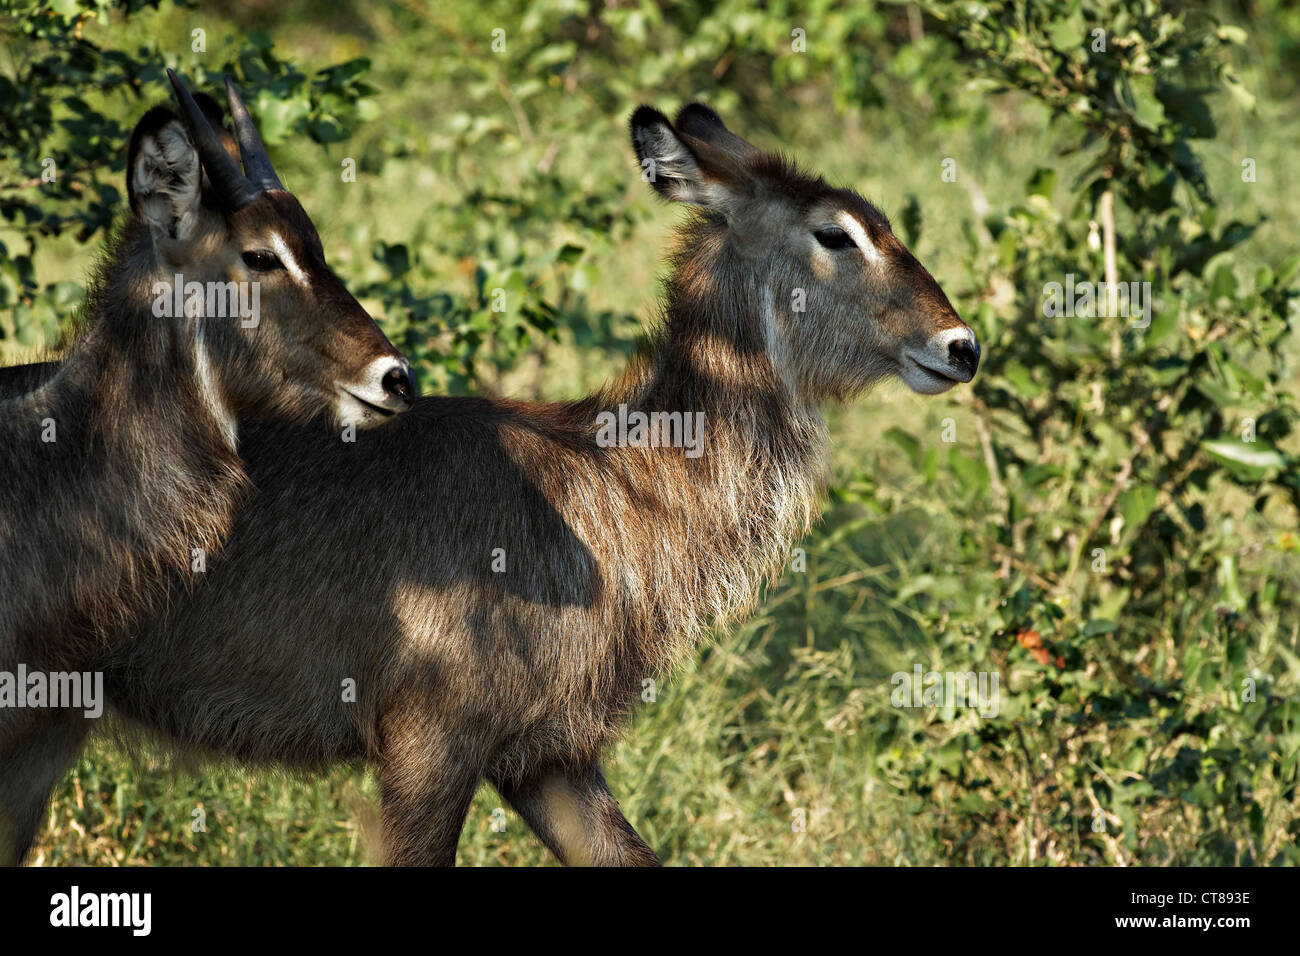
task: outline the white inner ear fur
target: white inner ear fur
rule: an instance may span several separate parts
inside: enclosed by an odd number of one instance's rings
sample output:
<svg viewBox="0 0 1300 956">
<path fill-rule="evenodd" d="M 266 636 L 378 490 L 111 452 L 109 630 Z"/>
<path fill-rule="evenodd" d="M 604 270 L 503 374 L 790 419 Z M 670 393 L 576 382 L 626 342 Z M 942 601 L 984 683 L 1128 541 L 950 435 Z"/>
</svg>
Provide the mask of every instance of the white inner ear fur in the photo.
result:
<svg viewBox="0 0 1300 956">
<path fill-rule="evenodd" d="M 134 189 L 139 201 L 140 214 L 158 237 L 185 239 L 192 233 L 199 220 L 201 172 L 198 156 L 178 122 L 170 122 L 156 133 L 142 140 L 132 174 Z"/>
<path fill-rule="evenodd" d="M 653 161 L 653 168 L 647 171 L 656 183 L 660 177 L 669 180 L 698 181 L 701 177 L 700 170 L 692 155 L 670 130 L 660 124 L 650 127 L 638 127 L 636 134 L 643 156 Z"/>
<path fill-rule="evenodd" d="M 723 185 L 706 180 L 693 155 L 670 129 L 659 124 L 649 127 L 639 127 L 634 133 L 643 157 L 652 161 L 653 166 L 647 169 L 643 164 L 643 171 L 654 182 L 667 184 L 669 197 L 676 201 L 717 208 L 724 207 L 731 194 Z"/>
<path fill-rule="evenodd" d="M 853 241 L 870 265 L 878 265 L 884 261 L 884 256 L 870 240 L 865 230 L 854 216 L 846 211 L 840 211 L 836 217 L 836 222 Z"/>
<path fill-rule="evenodd" d="M 287 244 L 279 234 L 273 231 L 270 234 L 273 249 L 294 281 L 303 286 L 309 285 L 307 276 L 296 261 Z"/>
</svg>

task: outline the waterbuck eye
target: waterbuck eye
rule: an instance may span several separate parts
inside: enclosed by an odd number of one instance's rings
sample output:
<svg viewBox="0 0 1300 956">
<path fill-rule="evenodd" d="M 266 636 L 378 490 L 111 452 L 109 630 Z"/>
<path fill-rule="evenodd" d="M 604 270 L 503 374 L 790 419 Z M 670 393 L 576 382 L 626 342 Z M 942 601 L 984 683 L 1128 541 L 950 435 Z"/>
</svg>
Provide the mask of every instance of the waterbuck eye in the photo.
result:
<svg viewBox="0 0 1300 956">
<path fill-rule="evenodd" d="M 814 236 L 821 245 L 827 249 L 836 250 L 855 247 L 855 243 L 844 230 L 838 227 L 828 227 L 814 232 Z"/>
<path fill-rule="evenodd" d="M 285 269 L 284 265 L 277 255 L 267 250 L 251 250 L 242 253 L 242 260 L 248 268 L 257 271 L 271 271 Z"/>
</svg>

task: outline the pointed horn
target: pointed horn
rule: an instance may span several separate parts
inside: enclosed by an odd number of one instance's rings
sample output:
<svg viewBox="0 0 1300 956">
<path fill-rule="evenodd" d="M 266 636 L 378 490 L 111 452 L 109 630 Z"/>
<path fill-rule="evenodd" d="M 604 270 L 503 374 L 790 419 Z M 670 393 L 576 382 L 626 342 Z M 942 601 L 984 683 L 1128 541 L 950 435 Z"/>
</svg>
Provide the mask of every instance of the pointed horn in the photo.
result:
<svg viewBox="0 0 1300 956">
<path fill-rule="evenodd" d="M 255 126 L 229 75 L 226 75 L 225 82 L 229 105 L 245 173 L 254 184 L 263 190 L 284 189 L 274 170 Z"/>
<path fill-rule="evenodd" d="M 194 99 L 174 72 L 169 68 L 166 73 L 176 93 L 185 123 L 192 137 L 202 165 L 221 201 L 231 211 L 237 211 L 260 196 L 260 191 L 240 170 L 237 164 L 224 149 L 218 136 Z"/>
</svg>

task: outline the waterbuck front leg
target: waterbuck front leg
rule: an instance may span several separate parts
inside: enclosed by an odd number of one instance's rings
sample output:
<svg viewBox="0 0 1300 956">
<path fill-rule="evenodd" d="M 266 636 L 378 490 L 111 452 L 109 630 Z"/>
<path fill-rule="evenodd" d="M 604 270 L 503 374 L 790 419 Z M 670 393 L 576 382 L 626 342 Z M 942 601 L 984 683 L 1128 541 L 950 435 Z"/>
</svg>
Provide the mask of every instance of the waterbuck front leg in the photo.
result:
<svg viewBox="0 0 1300 956">
<path fill-rule="evenodd" d="M 517 782 L 490 776 L 491 782 L 551 851 L 566 865 L 607 866 L 661 866 L 659 858 L 622 814 L 598 765 L 594 764 L 579 772 L 551 767 Z"/>
<path fill-rule="evenodd" d="M 475 773 L 468 774 L 451 772 L 417 781 L 410 779 L 403 771 L 389 772 L 381 769 L 380 776 L 383 830 L 385 845 L 385 864 L 391 866 L 454 866 L 460 834 L 480 777 Z"/>
<path fill-rule="evenodd" d="M 0 865 L 15 866 L 20 864 L 36 839 L 53 789 L 81 750 L 92 723 L 79 711 L 60 710 L 34 713 L 35 719 L 24 723 L 23 734 L 15 736 L 0 754 Z"/>
<path fill-rule="evenodd" d="M 392 866 L 454 866 L 459 837 L 472 800 L 482 776 L 482 749 L 463 733 L 430 725 L 427 708 L 422 714 L 416 700 L 389 712 L 381 722 L 383 744 L 378 766 L 386 864 Z"/>
</svg>

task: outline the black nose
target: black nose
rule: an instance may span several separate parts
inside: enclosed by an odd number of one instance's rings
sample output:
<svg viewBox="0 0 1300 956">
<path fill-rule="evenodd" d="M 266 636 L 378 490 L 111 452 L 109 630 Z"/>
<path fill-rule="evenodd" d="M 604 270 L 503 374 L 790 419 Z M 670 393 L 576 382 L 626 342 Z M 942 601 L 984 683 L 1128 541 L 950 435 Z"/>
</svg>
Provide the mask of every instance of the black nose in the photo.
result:
<svg viewBox="0 0 1300 956">
<path fill-rule="evenodd" d="M 386 394 L 400 401 L 409 407 L 413 403 L 415 395 L 409 371 L 405 366 L 394 366 L 385 373 L 381 381 L 381 386 Z"/>
<path fill-rule="evenodd" d="M 960 338 L 949 345 L 949 359 L 955 369 L 959 369 L 965 372 L 969 378 L 973 378 L 979 363 L 980 349 L 978 344 L 973 337 L 969 340 Z"/>
</svg>

